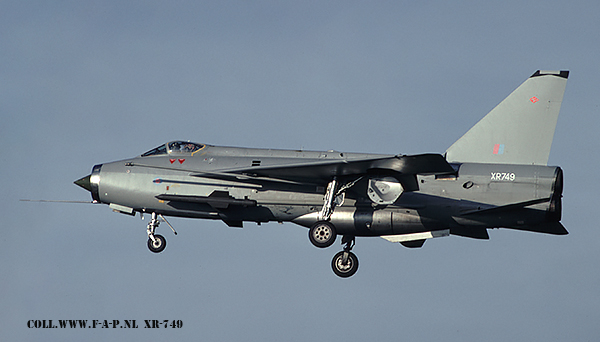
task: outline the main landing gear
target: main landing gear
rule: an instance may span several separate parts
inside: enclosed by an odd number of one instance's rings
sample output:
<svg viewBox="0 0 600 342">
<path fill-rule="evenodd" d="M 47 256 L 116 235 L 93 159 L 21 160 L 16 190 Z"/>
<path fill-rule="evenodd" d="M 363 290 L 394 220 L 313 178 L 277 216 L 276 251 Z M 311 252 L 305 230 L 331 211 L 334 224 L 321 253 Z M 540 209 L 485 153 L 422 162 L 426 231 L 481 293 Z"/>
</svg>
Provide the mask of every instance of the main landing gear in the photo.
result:
<svg viewBox="0 0 600 342">
<path fill-rule="evenodd" d="M 160 222 L 158 218 L 159 217 L 171 228 L 175 235 L 177 235 L 177 233 L 168 221 L 164 217 L 163 215 L 152 212 L 150 221 L 147 226 L 147 230 L 148 240 L 147 244 L 150 251 L 155 253 L 159 253 L 163 251 L 166 247 L 166 239 L 161 235 L 155 233 L 156 228 L 159 226 Z"/>
<path fill-rule="evenodd" d="M 330 246 L 336 241 L 337 233 L 334 225 L 329 221 L 336 205 L 335 197 L 342 196 L 345 190 L 351 187 L 362 178 L 362 177 L 342 186 L 338 190 L 338 183 L 335 177 L 329 183 L 325 194 L 323 206 L 317 216 L 317 221 L 309 230 L 309 239 L 313 245 L 319 248 L 325 248 Z M 337 276 L 345 278 L 349 277 L 355 274 L 358 269 L 358 258 L 351 251 L 355 243 L 355 236 L 344 235 L 342 239 L 342 244 L 346 244 L 343 250 L 334 256 L 331 264 L 334 272 Z M 341 201 L 343 203 L 343 196 Z"/>
<path fill-rule="evenodd" d="M 309 239 L 313 245 L 319 248 L 325 248 L 331 246 L 335 241 L 337 236 L 335 228 L 332 224 L 326 221 L 318 221 L 310 228 L 309 233 Z"/>
<path fill-rule="evenodd" d="M 349 277 L 355 274 L 358 269 L 359 264 L 357 256 L 353 253 L 351 251 L 355 243 L 355 237 L 345 235 L 342 239 L 342 244 L 347 244 L 342 251 L 337 253 L 333 258 L 331 263 L 333 271 L 336 275 L 340 277 L 345 278 Z"/>
<path fill-rule="evenodd" d="M 342 244 L 345 244 L 343 250 L 334 256 L 331 264 L 334 272 L 338 277 L 346 278 L 355 274 L 358 269 L 359 262 L 357 256 L 353 253 L 351 251 L 355 244 L 355 236 L 344 235 L 342 239 Z M 334 226 L 330 222 L 322 221 L 318 221 L 309 229 L 309 239 L 314 246 L 321 248 L 325 248 L 330 246 L 335 242 L 337 234 Z"/>
<path fill-rule="evenodd" d="M 328 185 L 325 195 L 323 207 L 317 215 L 317 222 L 309 229 L 309 239 L 313 245 L 319 248 L 325 248 L 330 246 L 334 243 L 337 236 L 335 228 L 329 221 L 334 209 L 337 186 L 337 181 L 335 177 Z"/>
</svg>

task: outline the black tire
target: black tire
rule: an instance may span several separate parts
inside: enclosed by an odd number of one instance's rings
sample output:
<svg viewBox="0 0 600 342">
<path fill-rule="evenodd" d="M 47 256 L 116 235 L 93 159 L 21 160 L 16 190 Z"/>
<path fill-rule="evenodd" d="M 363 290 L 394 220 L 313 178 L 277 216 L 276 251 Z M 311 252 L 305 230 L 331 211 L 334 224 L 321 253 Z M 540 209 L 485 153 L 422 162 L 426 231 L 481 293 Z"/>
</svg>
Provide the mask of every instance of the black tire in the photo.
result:
<svg viewBox="0 0 600 342">
<path fill-rule="evenodd" d="M 340 277 L 345 278 L 349 277 L 353 275 L 357 272 L 359 264 L 358 259 L 352 252 L 348 252 L 348 259 L 346 265 L 343 265 L 342 262 L 344 251 L 340 251 L 334 256 L 332 260 L 332 268 L 335 274 Z"/>
<path fill-rule="evenodd" d="M 166 247 L 166 239 L 161 235 L 156 234 L 154 235 L 155 239 L 155 243 L 149 237 L 148 242 L 148 247 L 151 252 L 158 253 L 162 252 Z"/>
<path fill-rule="evenodd" d="M 312 226 L 309 231 L 309 239 L 313 245 L 319 248 L 325 248 L 331 246 L 335 242 L 337 235 L 335 228 L 331 223 L 324 221 L 319 221 Z"/>
</svg>

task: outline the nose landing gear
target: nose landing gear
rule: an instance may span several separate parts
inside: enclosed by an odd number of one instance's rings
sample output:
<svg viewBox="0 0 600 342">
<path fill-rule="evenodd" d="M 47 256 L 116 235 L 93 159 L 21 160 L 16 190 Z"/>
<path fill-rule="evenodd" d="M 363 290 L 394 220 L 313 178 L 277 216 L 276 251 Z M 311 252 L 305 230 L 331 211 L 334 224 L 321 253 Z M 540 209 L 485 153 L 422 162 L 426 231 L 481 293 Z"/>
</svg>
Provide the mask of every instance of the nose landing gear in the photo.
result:
<svg viewBox="0 0 600 342">
<path fill-rule="evenodd" d="M 158 215 L 165 222 L 166 222 L 173 231 L 176 236 L 177 233 L 168 221 L 164 217 L 163 215 L 152 212 L 150 221 L 147 226 L 147 230 L 148 240 L 147 244 L 150 251 L 155 253 L 159 253 L 163 251 L 166 247 L 166 239 L 161 235 L 155 233 L 156 228 L 159 226 L 160 222 L 158 219 Z"/>
<path fill-rule="evenodd" d="M 153 235 L 154 240 L 151 238 L 148 239 L 148 246 L 149 250 L 155 253 L 159 253 L 163 251 L 166 247 L 166 240 L 162 235 L 156 234 L 157 235 Z"/>
</svg>

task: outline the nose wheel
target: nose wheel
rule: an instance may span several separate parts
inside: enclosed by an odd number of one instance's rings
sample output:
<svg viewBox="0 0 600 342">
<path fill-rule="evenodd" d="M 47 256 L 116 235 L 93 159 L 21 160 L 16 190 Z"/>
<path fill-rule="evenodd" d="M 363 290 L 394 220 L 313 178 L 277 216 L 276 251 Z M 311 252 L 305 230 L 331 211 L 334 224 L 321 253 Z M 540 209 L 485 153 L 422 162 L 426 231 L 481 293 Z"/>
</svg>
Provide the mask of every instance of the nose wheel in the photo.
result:
<svg viewBox="0 0 600 342">
<path fill-rule="evenodd" d="M 353 275 L 357 272 L 359 264 L 357 256 L 351 252 L 355 242 L 355 236 L 346 236 L 345 234 L 341 242 L 346 244 L 343 251 L 339 252 L 333 257 L 332 262 L 332 267 L 333 271 L 336 275 L 340 277 L 345 278 L 349 277 Z"/>
<path fill-rule="evenodd" d="M 148 239 L 147 244 L 150 251 L 154 253 L 159 253 L 163 251 L 166 247 L 166 239 L 161 235 L 155 233 L 156 228 L 159 226 L 160 222 L 158 218 L 159 216 L 166 222 L 176 235 L 177 233 L 168 221 L 161 215 L 156 214 L 158 213 L 152 212 L 151 219 L 147 227 L 147 231 Z"/>
<path fill-rule="evenodd" d="M 156 234 L 154 236 L 154 241 L 150 238 L 148 238 L 148 246 L 149 250 L 155 253 L 159 253 L 163 251 L 166 247 L 166 240 L 162 235 Z"/>
</svg>

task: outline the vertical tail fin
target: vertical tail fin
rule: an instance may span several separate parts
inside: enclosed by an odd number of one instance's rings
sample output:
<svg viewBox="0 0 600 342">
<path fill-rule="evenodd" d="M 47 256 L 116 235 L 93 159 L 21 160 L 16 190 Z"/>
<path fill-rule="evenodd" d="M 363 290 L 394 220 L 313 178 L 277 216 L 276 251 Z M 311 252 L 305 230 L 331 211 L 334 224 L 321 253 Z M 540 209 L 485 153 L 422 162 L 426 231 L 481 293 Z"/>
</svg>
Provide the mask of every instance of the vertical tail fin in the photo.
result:
<svg viewBox="0 0 600 342">
<path fill-rule="evenodd" d="M 448 149 L 446 155 L 448 162 L 460 162 L 545 165 L 547 164 L 559 112 L 565 89 L 569 71 L 542 71 L 538 70 L 491 111 Z"/>
</svg>

